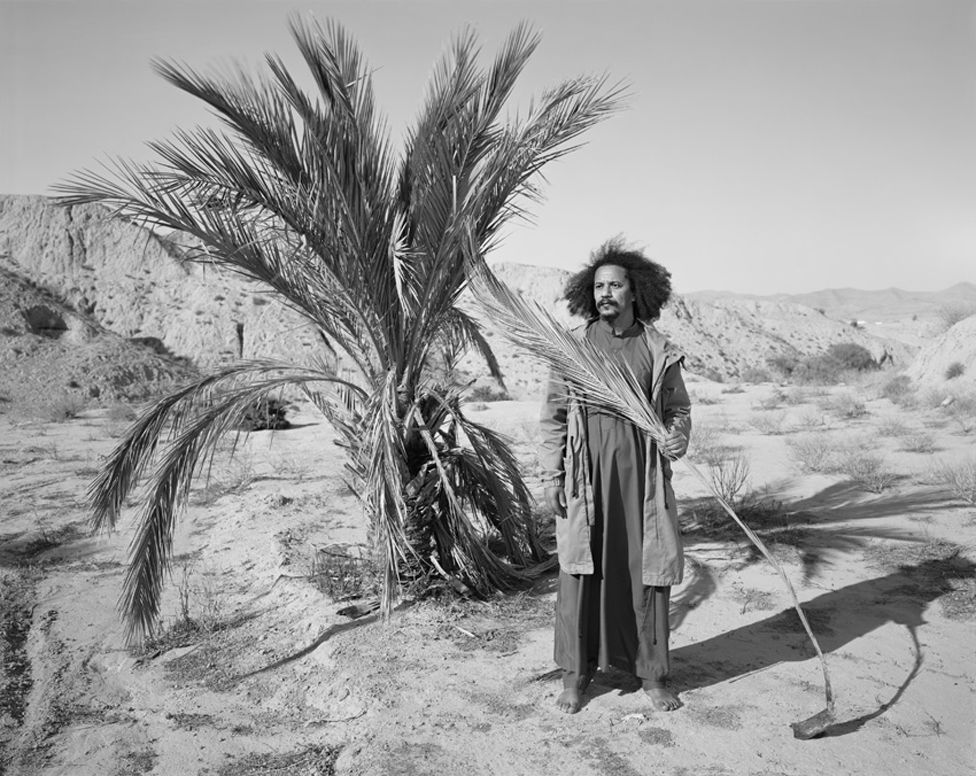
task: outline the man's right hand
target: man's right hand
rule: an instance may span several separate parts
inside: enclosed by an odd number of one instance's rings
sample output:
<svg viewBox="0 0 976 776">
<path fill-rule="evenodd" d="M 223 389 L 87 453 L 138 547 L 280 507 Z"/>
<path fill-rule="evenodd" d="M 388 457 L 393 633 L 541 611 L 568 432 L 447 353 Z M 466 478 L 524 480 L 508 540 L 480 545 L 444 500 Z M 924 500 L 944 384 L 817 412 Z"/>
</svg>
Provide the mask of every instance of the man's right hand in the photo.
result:
<svg viewBox="0 0 976 776">
<path fill-rule="evenodd" d="M 551 485 L 546 487 L 545 494 L 545 499 L 547 504 L 558 517 L 566 518 L 566 501 L 565 490 L 562 485 Z"/>
</svg>

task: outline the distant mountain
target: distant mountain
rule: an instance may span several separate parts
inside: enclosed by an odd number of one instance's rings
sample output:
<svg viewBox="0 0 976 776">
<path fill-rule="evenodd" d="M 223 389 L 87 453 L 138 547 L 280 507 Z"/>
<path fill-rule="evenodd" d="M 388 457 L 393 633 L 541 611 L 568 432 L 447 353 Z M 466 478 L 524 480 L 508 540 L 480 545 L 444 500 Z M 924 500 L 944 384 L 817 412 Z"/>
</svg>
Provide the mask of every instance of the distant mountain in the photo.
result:
<svg viewBox="0 0 976 776">
<path fill-rule="evenodd" d="M 943 307 L 957 305 L 972 305 L 976 310 L 976 284 L 969 282 L 960 282 L 944 290 L 935 292 L 921 292 L 892 288 L 880 290 L 866 290 L 849 288 L 829 289 L 799 294 L 755 295 L 716 291 L 692 292 L 683 296 L 687 299 L 709 302 L 731 299 L 742 299 L 796 303 L 821 311 L 830 318 L 846 321 L 855 320 L 888 323 L 910 319 L 914 316 L 929 319 L 937 317 Z"/>
</svg>

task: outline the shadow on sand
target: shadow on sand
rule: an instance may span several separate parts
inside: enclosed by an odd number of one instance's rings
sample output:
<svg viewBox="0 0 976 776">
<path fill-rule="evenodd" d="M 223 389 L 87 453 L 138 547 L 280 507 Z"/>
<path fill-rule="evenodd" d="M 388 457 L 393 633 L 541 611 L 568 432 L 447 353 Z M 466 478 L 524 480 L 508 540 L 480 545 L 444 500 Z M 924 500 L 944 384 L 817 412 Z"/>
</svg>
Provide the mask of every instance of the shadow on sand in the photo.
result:
<svg viewBox="0 0 976 776">
<path fill-rule="evenodd" d="M 906 626 L 914 649 L 914 664 L 906 669 L 906 677 L 894 695 L 877 709 L 859 718 L 834 724 L 826 731 L 826 735 L 838 735 L 853 732 L 894 705 L 918 673 L 924 658 L 915 632 L 925 623 L 923 615 L 930 602 L 954 590 L 953 582 L 976 578 L 976 564 L 958 555 L 903 566 L 884 576 L 854 584 L 819 596 L 803 604 L 803 608 L 826 655 L 890 623 Z M 765 669 L 782 662 L 804 661 L 815 657 L 815 653 L 794 610 L 790 608 L 765 619 L 671 651 L 675 686 L 684 691 L 707 687 Z"/>
</svg>

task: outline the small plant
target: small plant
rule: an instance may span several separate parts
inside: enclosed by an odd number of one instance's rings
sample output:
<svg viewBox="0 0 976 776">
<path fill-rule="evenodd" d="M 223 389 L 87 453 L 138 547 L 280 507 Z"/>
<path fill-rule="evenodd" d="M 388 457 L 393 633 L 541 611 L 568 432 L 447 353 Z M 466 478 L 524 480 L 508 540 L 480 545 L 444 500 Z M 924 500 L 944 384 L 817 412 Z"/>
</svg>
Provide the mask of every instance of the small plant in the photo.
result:
<svg viewBox="0 0 976 776">
<path fill-rule="evenodd" d="M 62 422 L 76 418 L 85 410 L 86 403 L 79 395 L 72 393 L 63 393 L 37 406 L 37 414 L 44 420 L 51 422 Z"/>
<path fill-rule="evenodd" d="M 945 412 L 957 425 L 964 434 L 970 433 L 976 426 L 976 394 L 969 394 L 947 397 L 942 404 Z"/>
<path fill-rule="evenodd" d="M 906 375 L 902 374 L 893 377 L 884 383 L 881 389 L 881 397 L 886 398 L 894 404 L 905 406 L 911 404 L 915 398 L 915 392 L 912 386 L 910 378 Z"/>
<path fill-rule="evenodd" d="M 751 366 L 744 369 L 741 373 L 740 377 L 743 382 L 756 384 L 757 383 L 769 382 L 772 378 L 770 374 L 767 370 L 760 367 Z"/>
<path fill-rule="evenodd" d="M 965 366 L 960 362 L 957 361 L 950 364 L 947 368 L 945 374 L 945 380 L 951 380 L 957 378 L 964 374 L 965 370 Z"/>
<path fill-rule="evenodd" d="M 826 425 L 826 420 L 824 415 L 820 412 L 811 409 L 801 414 L 797 417 L 797 422 L 800 427 L 808 429 L 820 428 Z"/>
<path fill-rule="evenodd" d="M 851 452 L 844 456 L 842 464 L 842 469 L 853 482 L 874 493 L 881 493 L 897 480 L 897 475 L 886 469 L 884 459 L 878 456 L 856 452 Z"/>
<path fill-rule="evenodd" d="M 909 432 L 904 422 L 897 418 L 892 416 L 887 416 L 880 421 L 876 427 L 878 432 L 881 436 L 892 437 L 899 437 L 904 435 Z"/>
<path fill-rule="evenodd" d="M 750 472 L 750 466 L 745 456 L 740 452 L 720 460 L 714 460 L 709 463 L 709 473 L 711 481 L 715 489 L 728 504 L 733 505 L 747 482 Z"/>
<path fill-rule="evenodd" d="M 489 385 L 478 385 L 471 389 L 468 394 L 468 400 L 476 402 L 485 402 L 508 401 L 512 397 L 503 389 L 496 389 Z"/>
<path fill-rule="evenodd" d="M 825 433 L 803 435 L 787 440 L 791 454 L 804 470 L 817 473 L 826 473 L 834 469 L 836 457 L 836 448 Z"/>
<path fill-rule="evenodd" d="M 745 388 L 738 384 L 734 384 L 726 387 L 722 389 L 721 394 L 740 394 L 745 392 Z"/>
<path fill-rule="evenodd" d="M 864 416 L 867 412 L 866 405 L 852 393 L 847 392 L 836 395 L 829 403 L 828 407 L 842 417 L 850 419 L 855 419 Z"/>
<path fill-rule="evenodd" d="M 969 504 L 976 504 L 976 454 L 971 454 L 967 457 L 953 463 L 945 461 L 938 462 L 932 472 L 934 483 L 946 486 L 955 497 Z"/>
<path fill-rule="evenodd" d="M 111 405 L 108 409 L 106 414 L 106 418 L 113 423 L 123 423 L 127 424 L 133 422 L 139 415 L 131 405 L 122 402 L 118 402 Z"/>
<path fill-rule="evenodd" d="M 750 424 L 758 431 L 763 434 L 772 435 L 779 435 L 785 433 L 784 425 L 785 421 L 785 413 L 781 412 L 776 412 L 754 415 L 750 420 Z"/>
<path fill-rule="evenodd" d="M 932 434 L 924 431 L 917 431 L 905 435 L 902 442 L 902 449 L 910 452 L 923 453 L 932 453 L 935 449 L 935 440 Z"/>
</svg>

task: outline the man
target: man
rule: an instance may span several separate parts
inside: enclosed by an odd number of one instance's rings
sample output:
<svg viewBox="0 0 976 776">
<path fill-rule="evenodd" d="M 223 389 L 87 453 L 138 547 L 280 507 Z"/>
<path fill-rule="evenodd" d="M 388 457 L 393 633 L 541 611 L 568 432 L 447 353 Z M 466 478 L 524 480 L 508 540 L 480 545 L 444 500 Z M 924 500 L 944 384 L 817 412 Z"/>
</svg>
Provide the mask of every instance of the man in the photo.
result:
<svg viewBox="0 0 976 776">
<path fill-rule="evenodd" d="M 648 400 L 668 430 L 667 440 L 660 447 L 628 422 L 572 399 L 559 375 L 552 375 L 541 417 L 543 475 L 547 482 L 546 501 L 556 514 L 556 536 L 560 567 L 555 634 L 554 660 L 563 670 L 563 690 L 556 705 L 569 714 L 580 710 L 581 697 L 596 669 L 614 667 L 637 676 L 655 708 L 669 712 L 682 704 L 668 686 L 669 587 L 682 581 L 683 557 L 669 463 L 686 452 L 691 423 L 689 398 L 681 376 L 682 357 L 652 325 L 671 294 L 670 272 L 635 251 L 625 249 L 620 241 L 610 241 L 594 254 L 590 263 L 570 279 L 566 291 L 570 311 L 588 318 L 588 323 L 574 332 L 607 354 L 628 364 L 643 386 Z"/>
</svg>

